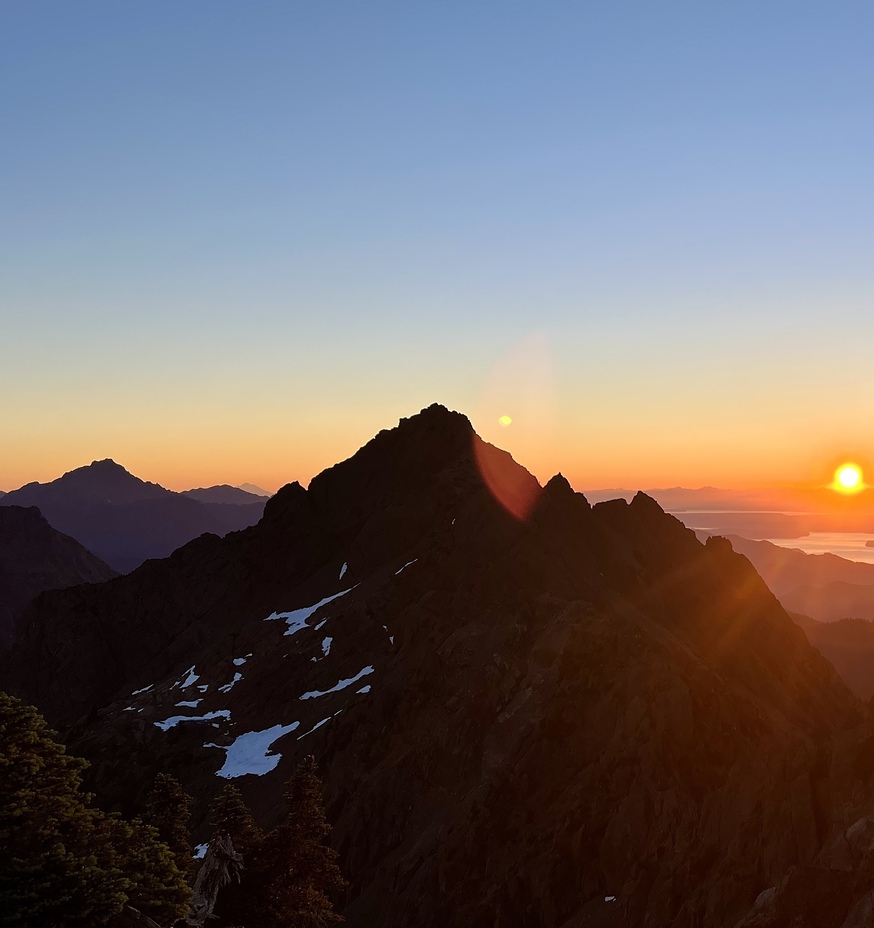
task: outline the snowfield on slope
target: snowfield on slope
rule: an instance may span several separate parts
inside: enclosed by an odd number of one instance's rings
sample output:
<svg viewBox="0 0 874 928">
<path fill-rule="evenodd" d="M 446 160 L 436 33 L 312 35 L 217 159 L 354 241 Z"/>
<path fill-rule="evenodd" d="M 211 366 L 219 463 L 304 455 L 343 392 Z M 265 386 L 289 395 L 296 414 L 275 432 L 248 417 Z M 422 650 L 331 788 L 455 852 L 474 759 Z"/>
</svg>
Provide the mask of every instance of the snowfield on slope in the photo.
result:
<svg viewBox="0 0 874 928">
<path fill-rule="evenodd" d="M 321 607 L 332 601 L 349 593 L 353 587 L 327 597 L 310 606 L 304 607 L 288 612 L 274 612 L 263 621 L 284 620 L 288 627 L 283 635 L 290 636 L 307 627 L 307 619 Z"/>
<path fill-rule="evenodd" d="M 204 744 L 204 748 L 220 748 L 226 751 L 226 758 L 223 766 L 215 775 L 228 779 L 249 775 L 261 776 L 273 770 L 279 763 L 282 757 L 281 753 L 271 753 L 270 748 L 275 741 L 298 728 L 300 723 L 296 721 L 286 725 L 278 724 L 264 730 L 247 732 L 240 735 L 227 747 L 213 743 Z"/>
<path fill-rule="evenodd" d="M 174 716 L 163 721 L 157 721 L 152 723 L 164 732 L 183 722 L 194 722 L 207 721 L 218 718 L 230 719 L 230 710 L 225 709 L 209 712 L 200 716 Z"/>
<path fill-rule="evenodd" d="M 365 676 L 374 672 L 374 666 L 368 665 L 353 677 L 341 680 L 330 689 L 323 691 L 310 691 L 300 696 L 299 700 L 306 700 L 321 697 L 336 692 L 340 691 L 352 685 Z"/>
</svg>

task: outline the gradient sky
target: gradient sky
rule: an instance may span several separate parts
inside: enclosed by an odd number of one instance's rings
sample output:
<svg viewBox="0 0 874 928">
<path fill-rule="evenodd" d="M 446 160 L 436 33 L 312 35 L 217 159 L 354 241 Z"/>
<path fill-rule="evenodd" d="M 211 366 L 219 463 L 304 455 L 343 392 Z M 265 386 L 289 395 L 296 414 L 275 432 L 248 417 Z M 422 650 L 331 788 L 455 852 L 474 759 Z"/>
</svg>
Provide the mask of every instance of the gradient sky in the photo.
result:
<svg viewBox="0 0 874 928">
<path fill-rule="evenodd" d="M 828 482 L 837 459 L 870 457 L 874 443 L 874 7 L 866 2 L 464 2 L 150 0 L 143 3 L 13 0 L 0 5 L 0 486 L 7 490 L 107 456 L 170 488 L 251 481 L 272 490 L 346 457 L 377 431 L 435 401 L 468 413 L 482 435 L 508 449 L 542 479 L 561 469 L 577 487 Z"/>
</svg>

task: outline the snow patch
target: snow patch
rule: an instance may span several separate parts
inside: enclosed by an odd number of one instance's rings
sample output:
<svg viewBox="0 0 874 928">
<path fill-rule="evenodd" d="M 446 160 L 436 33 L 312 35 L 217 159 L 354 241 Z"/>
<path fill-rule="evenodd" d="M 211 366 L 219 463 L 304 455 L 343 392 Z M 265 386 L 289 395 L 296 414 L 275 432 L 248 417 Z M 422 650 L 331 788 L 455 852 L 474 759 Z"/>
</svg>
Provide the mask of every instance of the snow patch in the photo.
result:
<svg viewBox="0 0 874 928">
<path fill-rule="evenodd" d="M 348 565 L 347 562 L 344 562 L 341 568 L 338 579 L 342 579 L 346 573 Z"/>
<path fill-rule="evenodd" d="M 331 637 L 325 637 L 322 642 L 322 648 L 323 656 L 326 657 L 329 655 L 333 638 Z"/>
<path fill-rule="evenodd" d="M 134 690 L 130 695 L 135 696 L 147 692 L 154 687 L 154 683 L 140 689 Z"/>
<path fill-rule="evenodd" d="M 182 722 L 189 722 L 206 721 L 217 718 L 221 718 L 230 719 L 230 710 L 217 710 L 201 716 L 174 716 L 166 720 L 152 723 L 162 731 L 166 731 Z"/>
<path fill-rule="evenodd" d="M 229 683 L 218 688 L 220 692 L 224 693 L 228 693 L 233 687 L 236 683 L 243 679 L 243 675 L 239 672 L 235 672 L 233 679 Z"/>
<path fill-rule="evenodd" d="M 328 619 L 322 619 L 315 627 L 314 625 L 314 630 L 318 631 L 319 630 L 326 624 L 327 620 Z"/>
<path fill-rule="evenodd" d="M 281 619 L 286 621 L 287 629 L 284 635 L 293 635 L 307 626 L 307 619 L 322 606 L 350 592 L 354 588 L 350 588 L 327 597 L 312 605 L 288 612 L 279 613 L 275 612 L 266 618 L 265 621 Z"/>
<path fill-rule="evenodd" d="M 241 666 L 246 663 L 248 657 L 237 658 L 233 659 L 233 664 L 236 666 Z"/>
<path fill-rule="evenodd" d="M 313 698 L 317 698 L 331 693 L 340 691 L 352 685 L 365 676 L 374 672 L 374 667 L 370 665 L 361 670 L 358 674 L 351 678 L 341 680 L 331 688 L 325 691 L 310 691 L 300 696 L 300 700 L 305 700 Z"/>
<path fill-rule="evenodd" d="M 399 574 L 408 567 L 417 562 L 419 558 L 416 558 L 410 561 L 409 561 L 396 571 L 395 570 L 395 575 Z"/>
<path fill-rule="evenodd" d="M 178 707 L 185 707 L 196 708 L 201 701 L 202 703 L 202 697 L 195 700 L 189 701 L 181 701 L 174 704 Z"/>
<path fill-rule="evenodd" d="M 192 685 L 199 679 L 199 675 L 195 673 L 195 665 L 192 665 L 186 673 L 186 675 L 183 681 L 178 681 L 171 686 L 171 689 L 178 688 L 184 689 Z"/>
<path fill-rule="evenodd" d="M 296 721 L 286 725 L 278 724 L 264 730 L 247 732 L 238 736 L 230 746 L 224 746 L 211 743 L 204 744 L 205 748 L 214 747 L 226 750 L 226 758 L 223 766 L 215 775 L 228 779 L 249 775 L 261 776 L 273 770 L 280 762 L 282 755 L 278 753 L 274 754 L 269 751 L 275 741 L 298 728 L 300 723 Z"/>
<path fill-rule="evenodd" d="M 358 694 L 365 694 L 370 693 L 372 689 L 371 685 L 366 685 L 355 692 Z"/>
<path fill-rule="evenodd" d="M 196 687 L 198 691 L 202 693 L 206 693 L 207 692 L 209 688 L 209 684 L 205 684 L 203 685 L 199 685 Z"/>
<path fill-rule="evenodd" d="M 606 903 L 610 903 L 615 902 L 616 898 L 615 896 L 609 895 L 604 897 L 605 904 Z"/>
<path fill-rule="evenodd" d="M 340 709 L 332 715 L 322 720 L 317 723 L 308 731 L 302 735 L 297 738 L 298 741 L 317 730 L 333 718 L 340 714 L 344 710 Z"/>
</svg>

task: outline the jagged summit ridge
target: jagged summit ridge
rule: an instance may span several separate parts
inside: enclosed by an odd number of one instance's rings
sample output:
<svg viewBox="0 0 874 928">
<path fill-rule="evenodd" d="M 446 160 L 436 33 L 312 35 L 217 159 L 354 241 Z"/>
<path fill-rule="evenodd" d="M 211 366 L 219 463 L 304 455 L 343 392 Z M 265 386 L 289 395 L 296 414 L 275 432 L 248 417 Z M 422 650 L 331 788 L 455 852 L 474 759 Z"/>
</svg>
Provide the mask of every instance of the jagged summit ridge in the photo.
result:
<svg viewBox="0 0 874 928">
<path fill-rule="evenodd" d="M 189 791 L 206 797 L 234 777 L 265 817 L 275 814 L 284 781 L 304 753 L 315 753 L 325 774 L 327 807 L 349 886 L 344 913 L 350 928 L 467 928 L 479 925 L 540 928 L 589 924 L 731 928 L 794 866 L 812 867 L 831 830 L 867 787 L 845 783 L 865 750 L 862 707 L 803 637 L 745 559 L 718 542 L 705 545 L 645 495 L 592 507 L 558 474 L 543 488 L 504 452 L 492 449 L 514 485 L 537 492 L 536 504 L 519 519 L 489 487 L 478 454 L 487 448 L 463 417 L 432 407 L 373 438 L 356 455 L 315 477 L 308 489 L 289 483 L 270 501 L 260 524 L 222 539 L 207 536 L 104 587 L 44 596 L 26 615 L 4 678 L 63 725 L 81 716 L 70 738 L 90 758 L 107 805 L 136 810 L 138 780 L 171 763 Z M 829 769 L 831 745 L 852 746 Z M 762 834 L 783 836 L 763 845 Z"/>
</svg>

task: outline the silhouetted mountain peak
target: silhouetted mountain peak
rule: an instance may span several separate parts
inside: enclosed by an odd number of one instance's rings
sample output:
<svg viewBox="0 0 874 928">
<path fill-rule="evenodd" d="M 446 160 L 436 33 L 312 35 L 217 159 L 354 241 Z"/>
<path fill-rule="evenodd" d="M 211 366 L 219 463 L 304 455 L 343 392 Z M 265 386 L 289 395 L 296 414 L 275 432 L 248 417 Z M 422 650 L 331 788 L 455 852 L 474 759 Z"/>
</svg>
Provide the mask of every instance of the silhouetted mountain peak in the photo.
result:
<svg viewBox="0 0 874 928">
<path fill-rule="evenodd" d="M 664 511 L 657 501 L 652 497 L 642 491 L 637 491 L 634 496 L 629 505 L 640 511 L 646 511 L 663 513 Z"/>
<path fill-rule="evenodd" d="M 547 483 L 544 489 L 547 494 L 558 496 L 566 496 L 573 495 L 575 492 L 567 479 L 559 472 L 552 477 Z"/>
<path fill-rule="evenodd" d="M 124 807 L 159 769 L 173 769 L 187 788 L 207 798 L 228 778 L 240 777 L 266 819 L 277 816 L 283 781 L 304 754 L 315 753 L 326 774 L 326 796 L 350 884 L 344 913 L 351 928 L 382 924 L 384 928 L 487 925 L 529 925 L 770 925 L 740 920 L 769 886 L 778 896 L 783 875 L 816 873 L 824 888 L 837 887 L 846 903 L 838 916 L 791 922 L 809 928 L 841 924 L 850 904 L 872 884 L 860 867 L 852 885 L 818 851 L 869 810 L 870 728 L 861 728 L 862 708 L 790 620 L 745 559 L 716 542 L 706 547 L 645 493 L 590 508 L 560 474 L 543 487 L 507 453 L 478 438 L 465 417 L 434 405 L 377 436 L 350 458 L 316 476 L 308 489 L 289 483 L 268 504 L 260 524 L 223 538 L 204 537 L 107 585 L 43 595 L 23 615 L 11 654 L 0 666 L 9 689 L 39 704 L 55 723 L 80 719 L 72 746 L 89 755 L 108 804 Z M 272 733 L 266 766 L 245 742 Z"/>
<path fill-rule="evenodd" d="M 107 458 L 93 462 L 89 465 L 69 471 L 52 483 L 59 486 L 91 494 L 113 503 L 121 503 L 170 495 L 170 491 L 158 485 L 138 478 L 112 459 Z"/>
<path fill-rule="evenodd" d="M 306 490 L 299 482 L 295 481 L 281 487 L 275 494 L 266 501 L 263 517 L 264 522 L 275 522 L 281 519 L 293 518 L 302 505 L 306 505 L 308 498 Z"/>
<path fill-rule="evenodd" d="M 130 474 L 124 467 L 110 458 L 106 458 L 92 461 L 89 466 L 94 472 L 115 473 L 121 473 Z M 81 471 L 85 467 L 76 469 Z"/>
<path fill-rule="evenodd" d="M 239 485 L 238 489 L 240 489 L 255 496 L 267 498 L 273 495 L 272 493 L 257 485 L 248 482 Z"/>
<path fill-rule="evenodd" d="M 263 500 L 234 488 L 228 488 L 232 496 L 246 505 L 226 505 L 228 501 L 192 498 L 139 478 L 108 457 L 75 469 L 48 483 L 31 483 L 2 497 L 0 506 L 38 506 L 54 528 L 73 537 L 116 569 L 123 572 L 133 569 L 148 558 L 165 556 L 178 547 L 206 532 L 222 535 L 254 524 L 262 514 Z"/>
</svg>

